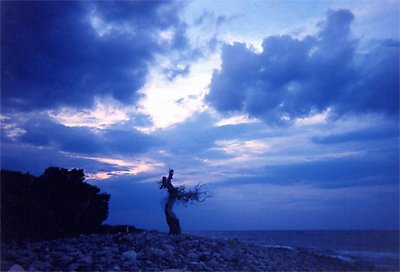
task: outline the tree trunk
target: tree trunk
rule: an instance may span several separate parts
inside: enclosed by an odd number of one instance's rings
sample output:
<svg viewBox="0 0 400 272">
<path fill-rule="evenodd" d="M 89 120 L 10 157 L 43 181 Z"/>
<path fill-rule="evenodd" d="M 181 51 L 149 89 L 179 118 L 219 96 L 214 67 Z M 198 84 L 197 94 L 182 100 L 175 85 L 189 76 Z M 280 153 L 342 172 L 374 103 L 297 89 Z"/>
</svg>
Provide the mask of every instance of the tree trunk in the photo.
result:
<svg viewBox="0 0 400 272">
<path fill-rule="evenodd" d="M 165 212 L 167 223 L 169 227 L 169 234 L 181 234 L 181 230 L 180 223 L 177 217 L 173 211 L 172 210 L 174 202 L 175 204 L 176 197 L 174 193 L 169 192 L 169 195 L 167 201 L 165 205 Z"/>
</svg>

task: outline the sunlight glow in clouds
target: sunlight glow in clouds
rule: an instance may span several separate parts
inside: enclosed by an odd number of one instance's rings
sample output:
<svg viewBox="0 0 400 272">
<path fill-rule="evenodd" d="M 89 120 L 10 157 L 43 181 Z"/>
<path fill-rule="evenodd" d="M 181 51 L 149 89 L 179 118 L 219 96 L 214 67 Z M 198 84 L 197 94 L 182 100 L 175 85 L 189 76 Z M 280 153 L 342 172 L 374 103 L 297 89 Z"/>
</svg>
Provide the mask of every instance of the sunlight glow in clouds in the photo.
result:
<svg viewBox="0 0 400 272">
<path fill-rule="evenodd" d="M 175 34 L 174 30 L 172 29 L 166 29 L 168 30 L 159 31 L 158 36 L 159 39 L 163 42 L 171 43 L 173 41 Z"/>
<path fill-rule="evenodd" d="M 299 126 L 300 131 L 293 132 L 295 135 L 278 135 L 264 139 L 241 140 L 243 139 L 223 140 L 214 141 L 215 146 L 209 149 L 209 151 L 216 151 L 221 153 L 215 157 L 207 157 L 199 159 L 204 163 L 210 167 L 224 167 L 225 170 L 229 169 L 238 173 L 244 169 L 250 172 L 263 167 L 281 165 L 287 165 L 303 163 L 311 163 L 333 159 L 337 159 L 362 158 L 366 156 L 367 152 L 363 150 L 359 150 L 355 147 L 342 150 L 337 147 L 327 147 L 321 150 L 320 146 L 310 144 L 307 134 L 311 132 L 307 126 L 303 127 Z"/>
<path fill-rule="evenodd" d="M 260 140 L 248 140 L 244 141 L 237 139 L 235 140 L 219 140 L 214 143 L 218 146 L 212 149 L 217 150 L 219 150 L 231 155 L 246 154 L 260 154 L 265 152 L 269 150 L 271 146 L 264 141 Z"/>
<path fill-rule="evenodd" d="M 69 108 L 67 107 L 56 110 L 48 111 L 48 115 L 55 120 L 60 123 L 66 126 L 70 127 L 83 126 L 95 128 L 105 128 L 114 124 L 130 120 L 129 115 L 134 113 L 136 109 L 132 107 L 123 106 L 118 102 L 113 99 L 109 98 L 107 99 L 96 99 L 93 109 L 84 109 L 84 110 L 73 108 Z"/>
<path fill-rule="evenodd" d="M 165 165 L 162 163 L 149 158 L 140 158 L 136 157 L 133 160 L 117 159 L 101 157 L 81 157 L 79 158 L 92 160 L 109 165 L 118 169 L 127 169 L 125 170 L 120 170 L 102 171 L 91 173 L 86 174 L 87 179 L 97 179 L 99 180 L 108 179 L 114 176 L 123 175 L 132 175 L 134 176 L 142 173 L 146 173 L 153 172 L 161 168 L 165 168 Z"/>
<path fill-rule="evenodd" d="M 318 114 L 312 115 L 308 117 L 304 118 L 297 118 L 295 122 L 295 125 L 298 126 L 305 126 L 309 125 L 322 124 L 327 122 L 327 119 L 331 110 L 329 107 L 323 112 Z"/>
<path fill-rule="evenodd" d="M 203 100 L 208 90 L 208 85 L 211 79 L 212 70 L 219 67 L 220 60 L 218 55 L 214 55 L 206 60 L 201 60 L 191 65 L 190 74 L 186 76 L 178 76 L 172 80 L 167 79 L 162 70 L 172 64 L 166 59 L 160 58 L 158 67 L 154 67 L 150 73 L 149 80 L 147 84 L 142 88 L 141 93 L 145 95 L 143 99 L 139 101 L 139 112 L 150 116 L 153 123 L 152 127 L 135 127 L 143 132 L 150 133 L 157 129 L 166 129 L 184 121 L 195 113 L 203 112 L 207 108 Z"/>
<path fill-rule="evenodd" d="M 246 115 L 238 115 L 227 118 L 223 118 L 215 123 L 214 125 L 218 127 L 227 125 L 231 125 L 248 124 L 254 123 L 258 122 L 258 120 L 254 118 L 252 118 Z"/>
</svg>

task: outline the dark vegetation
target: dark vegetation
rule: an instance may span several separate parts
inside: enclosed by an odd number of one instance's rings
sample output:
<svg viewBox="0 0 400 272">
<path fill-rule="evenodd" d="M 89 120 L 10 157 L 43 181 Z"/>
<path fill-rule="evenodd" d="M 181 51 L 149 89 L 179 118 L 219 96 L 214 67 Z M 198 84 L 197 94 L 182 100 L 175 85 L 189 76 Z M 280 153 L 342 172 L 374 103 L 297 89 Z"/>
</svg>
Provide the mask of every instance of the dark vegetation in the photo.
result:
<svg viewBox="0 0 400 272">
<path fill-rule="evenodd" d="M 28 239 L 32 240 L 53 238 L 76 235 L 84 233 L 105 232 L 112 232 L 118 229 L 130 230 L 127 226 L 114 227 L 110 226 L 102 226 L 102 222 L 108 217 L 108 203 L 111 196 L 107 193 L 101 193 L 99 188 L 84 182 L 84 171 L 80 169 L 67 169 L 50 167 L 39 177 L 12 171 L 1 170 L 1 235 L 3 240 L 17 240 Z"/>
<path fill-rule="evenodd" d="M 105 225 L 101 223 L 108 218 L 108 203 L 110 199 L 110 194 L 101 192 L 99 188 L 84 182 L 85 177 L 83 169 L 67 169 L 55 167 L 48 167 L 41 176 L 36 177 L 28 173 L 24 174 L 19 172 L 0 170 L 1 178 L 1 238 L 6 241 L 15 240 L 39 240 L 93 233 L 104 234 L 122 232 L 139 232 L 143 230 L 128 225 Z M 168 178 L 163 177 L 160 189 L 168 189 L 168 195 L 164 208 L 170 234 L 181 234 L 181 229 L 179 221 L 172 209 L 177 200 L 185 204 L 204 201 L 207 196 L 207 192 L 203 190 L 202 186 L 198 185 L 192 190 L 186 190 L 184 186 L 175 187 L 172 183 L 174 170 L 170 169 Z"/>
<path fill-rule="evenodd" d="M 194 190 L 188 190 L 188 192 L 184 186 L 175 187 L 172 183 L 173 176 L 174 174 L 174 170 L 170 168 L 168 178 L 164 176 L 162 178 L 160 190 L 165 189 L 168 191 L 168 196 L 165 205 L 164 210 L 170 234 L 182 234 L 180 223 L 176 215 L 172 210 L 173 206 L 177 200 L 185 204 L 189 203 L 199 202 L 203 202 L 208 196 L 208 192 L 203 189 L 203 185 L 199 185 L 195 186 Z"/>
</svg>

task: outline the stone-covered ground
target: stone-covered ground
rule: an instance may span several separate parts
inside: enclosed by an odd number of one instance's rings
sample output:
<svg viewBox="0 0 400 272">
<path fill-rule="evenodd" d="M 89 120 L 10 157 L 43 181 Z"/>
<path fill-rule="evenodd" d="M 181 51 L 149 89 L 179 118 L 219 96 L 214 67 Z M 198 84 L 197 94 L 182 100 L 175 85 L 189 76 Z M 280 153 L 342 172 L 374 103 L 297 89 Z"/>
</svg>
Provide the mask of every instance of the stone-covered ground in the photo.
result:
<svg viewBox="0 0 400 272">
<path fill-rule="evenodd" d="M 363 263 L 348 263 L 336 258 L 321 255 L 317 253 L 303 250 L 294 250 L 282 248 L 267 248 L 237 240 L 216 240 L 189 235 L 170 235 L 153 231 L 144 231 L 142 232 L 107 234 L 96 234 L 38 242 L 14 242 L 2 243 L 1 260 L 1 271 L 8 271 L 12 266 L 12 270 L 37 271 L 151 271 L 169 270 L 190 271 L 356 271 L 370 271 L 377 269 L 371 265 Z"/>
</svg>

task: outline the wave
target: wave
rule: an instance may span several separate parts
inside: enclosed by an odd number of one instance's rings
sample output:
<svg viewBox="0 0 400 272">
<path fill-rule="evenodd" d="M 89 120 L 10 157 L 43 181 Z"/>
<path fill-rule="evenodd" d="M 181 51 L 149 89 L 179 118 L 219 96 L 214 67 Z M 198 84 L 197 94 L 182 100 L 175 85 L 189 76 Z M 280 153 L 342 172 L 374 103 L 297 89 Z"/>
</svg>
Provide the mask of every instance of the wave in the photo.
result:
<svg viewBox="0 0 400 272">
<path fill-rule="evenodd" d="M 396 252 L 387 252 L 365 251 L 341 250 L 336 250 L 335 258 L 336 257 L 342 260 L 346 260 L 351 262 L 355 262 L 360 260 L 369 262 L 374 263 L 378 267 L 391 270 L 398 271 L 400 270 L 400 255 Z"/>
<path fill-rule="evenodd" d="M 346 262 L 353 263 L 362 262 L 373 263 L 377 267 L 385 270 L 396 271 L 400 271 L 400 255 L 396 252 L 388 252 L 368 251 L 346 250 L 322 249 L 309 248 L 299 247 L 295 247 L 277 244 L 263 244 L 264 247 L 276 249 L 283 249 L 293 251 L 306 252 L 316 254 L 322 256 L 327 256 L 332 258 L 336 258 Z"/>
<path fill-rule="evenodd" d="M 342 250 L 337 250 L 337 252 L 341 255 L 348 256 L 352 256 L 364 258 L 373 259 L 395 259 L 399 260 L 400 258 L 398 254 L 399 253 L 391 252 L 386 252 L 366 251 L 360 251 Z"/>
<path fill-rule="evenodd" d="M 291 251 L 295 251 L 297 249 L 295 248 L 290 246 L 278 245 L 263 245 L 264 247 L 278 249 L 286 249 Z"/>
</svg>

